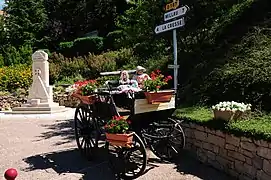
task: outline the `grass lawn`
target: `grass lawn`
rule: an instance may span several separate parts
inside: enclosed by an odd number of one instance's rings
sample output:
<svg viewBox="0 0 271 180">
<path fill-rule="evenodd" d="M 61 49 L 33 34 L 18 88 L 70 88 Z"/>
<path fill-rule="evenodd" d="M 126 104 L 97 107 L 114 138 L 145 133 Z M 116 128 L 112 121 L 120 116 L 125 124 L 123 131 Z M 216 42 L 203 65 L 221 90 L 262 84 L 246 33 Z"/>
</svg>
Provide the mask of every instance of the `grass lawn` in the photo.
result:
<svg viewBox="0 0 271 180">
<path fill-rule="evenodd" d="M 217 129 L 234 134 L 238 136 L 242 136 L 251 137 L 257 139 L 263 139 L 271 141 L 271 116 L 270 114 L 266 114 L 260 115 L 252 114 L 248 119 L 244 120 L 239 120 L 231 122 L 228 123 L 217 120 L 213 120 L 213 113 L 211 109 L 206 107 L 200 107 L 194 106 L 196 107 L 182 107 L 176 110 L 176 114 L 175 116 L 181 119 L 185 119 L 187 121 L 193 122 L 201 125 L 206 126 L 212 129 Z"/>
</svg>

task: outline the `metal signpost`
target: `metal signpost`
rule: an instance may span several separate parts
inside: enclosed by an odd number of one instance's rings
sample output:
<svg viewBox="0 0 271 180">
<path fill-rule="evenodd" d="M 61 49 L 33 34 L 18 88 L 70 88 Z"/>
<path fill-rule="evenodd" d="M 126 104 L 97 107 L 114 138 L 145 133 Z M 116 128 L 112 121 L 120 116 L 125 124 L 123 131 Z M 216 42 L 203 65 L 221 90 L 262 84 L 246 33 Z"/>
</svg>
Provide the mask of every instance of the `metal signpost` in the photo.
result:
<svg viewBox="0 0 271 180">
<path fill-rule="evenodd" d="M 184 16 L 186 14 L 189 9 L 189 7 L 188 6 L 184 6 L 180 8 L 178 8 L 180 3 L 179 4 L 179 0 L 173 0 L 173 2 L 166 4 L 165 8 L 164 9 L 170 12 L 166 12 L 164 15 L 164 21 L 168 21 L 173 19 L 173 21 L 160 25 L 155 28 L 155 33 L 157 34 L 171 30 L 173 30 L 173 45 L 174 53 L 173 51 L 174 59 L 174 65 L 169 65 L 168 68 L 173 68 L 174 70 L 174 88 L 175 92 L 177 92 L 178 78 L 178 70 L 179 66 L 177 60 L 177 36 L 176 29 L 184 26 L 185 24 L 184 17 L 181 16 Z M 177 17 L 181 17 L 181 18 L 176 20 Z M 171 11 L 168 10 L 173 10 Z"/>
</svg>

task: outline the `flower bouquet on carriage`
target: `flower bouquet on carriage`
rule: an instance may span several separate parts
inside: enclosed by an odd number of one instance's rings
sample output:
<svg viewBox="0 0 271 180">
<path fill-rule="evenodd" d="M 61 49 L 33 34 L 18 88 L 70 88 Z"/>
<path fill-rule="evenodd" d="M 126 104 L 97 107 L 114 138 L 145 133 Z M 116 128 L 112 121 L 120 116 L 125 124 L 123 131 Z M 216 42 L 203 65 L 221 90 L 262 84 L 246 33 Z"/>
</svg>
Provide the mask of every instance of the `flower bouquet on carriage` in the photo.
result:
<svg viewBox="0 0 271 180">
<path fill-rule="evenodd" d="M 75 97 L 79 99 L 85 104 L 93 104 L 95 101 L 95 94 L 94 96 L 93 92 L 96 92 L 98 87 L 98 84 L 96 80 L 86 80 L 84 81 L 78 81 L 74 83 L 75 84 L 70 87 L 69 86 L 69 91 L 73 97 Z"/>
<path fill-rule="evenodd" d="M 133 135 L 134 134 L 133 132 L 129 132 L 129 124 L 131 124 L 131 122 L 130 120 L 126 120 L 124 117 L 120 116 L 115 116 L 110 120 L 108 121 L 104 128 L 105 128 L 106 136 L 107 141 L 112 145 L 126 147 L 130 147 L 131 143 L 132 145 Z"/>
<path fill-rule="evenodd" d="M 166 76 L 166 78 L 163 74 L 162 75 L 160 70 L 156 70 L 156 71 L 151 72 L 151 79 L 148 79 L 144 81 L 144 85 L 145 95 L 149 104 L 153 104 L 163 102 L 169 102 L 171 99 L 174 93 L 174 90 L 160 90 L 163 86 L 167 85 L 169 80 L 173 79 L 172 78 L 171 76 Z"/>
</svg>

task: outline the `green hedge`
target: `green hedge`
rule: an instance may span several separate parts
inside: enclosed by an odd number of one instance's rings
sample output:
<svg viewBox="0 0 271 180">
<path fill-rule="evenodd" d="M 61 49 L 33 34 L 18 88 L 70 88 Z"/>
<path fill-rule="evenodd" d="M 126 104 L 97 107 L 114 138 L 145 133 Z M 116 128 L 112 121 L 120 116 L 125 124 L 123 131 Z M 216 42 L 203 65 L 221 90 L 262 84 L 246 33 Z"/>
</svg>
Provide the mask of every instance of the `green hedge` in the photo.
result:
<svg viewBox="0 0 271 180">
<path fill-rule="evenodd" d="M 73 41 L 69 42 L 61 42 L 59 45 L 59 49 L 60 53 L 67 57 L 82 56 L 87 55 L 90 53 L 98 54 L 102 52 L 103 48 L 103 41 L 104 41 L 102 37 L 86 37 L 82 38 L 78 38 Z"/>
<path fill-rule="evenodd" d="M 74 52 L 73 51 L 73 47 L 74 43 L 72 42 L 62 42 L 59 44 L 60 52 L 60 53 L 65 55 L 66 56 L 71 57 L 69 56 L 73 56 Z"/>
<path fill-rule="evenodd" d="M 262 139 L 266 140 L 271 141 L 271 115 L 267 114 L 253 114 L 249 119 L 245 120 L 238 120 L 234 122 L 227 123 L 222 121 L 216 120 L 213 119 L 213 113 L 211 109 L 204 107 L 182 107 L 184 108 L 177 109 L 176 112 L 176 117 L 182 119 L 183 119 L 187 122 L 192 122 L 197 124 L 200 125 L 208 127 L 212 129 L 220 130 L 224 132 L 233 134 L 237 136 L 243 136 L 252 138 L 257 139 Z"/>
</svg>

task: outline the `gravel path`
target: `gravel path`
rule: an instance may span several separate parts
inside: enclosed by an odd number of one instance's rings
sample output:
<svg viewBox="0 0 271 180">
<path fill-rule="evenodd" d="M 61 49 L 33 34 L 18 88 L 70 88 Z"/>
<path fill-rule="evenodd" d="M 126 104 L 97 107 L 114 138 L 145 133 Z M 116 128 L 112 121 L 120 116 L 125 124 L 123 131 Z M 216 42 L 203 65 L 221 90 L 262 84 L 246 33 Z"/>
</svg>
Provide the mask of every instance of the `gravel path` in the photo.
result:
<svg viewBox="0 0 271 180">
<path fill-rule="evenodd" d="M 72 120 L 74 111 L 72 109 L 65 113 L 65 118 L 63 114 L 55 115 L 6 115 L 0 114 L 0 137 L 1 141 L 0 146 L 1 150 L 0 157 L 0 172 L 2 175 L 7 168 L 14 167 L 19 171 L 19 175 L 16 180 L 77 180 L 81 179 L 85 180 L 114 180 L 111 170 L 108 167 L 106 162 L 102 158 L 93 162 L 89 162 L 82 158 L 76 148 L 72 127 L 74 122 Z M 138 180 L 161 180 L 165 179 L 170 180 L 215 180 L 219 177 L 220 180 L 229 180 L 232 179 L 211 168 L 207 167 L 192 159 L 185 154 L 178 164 L 170 164 L 154 162 L 150 162 L 147 168 L 147 172 Z"/>
</svg>

